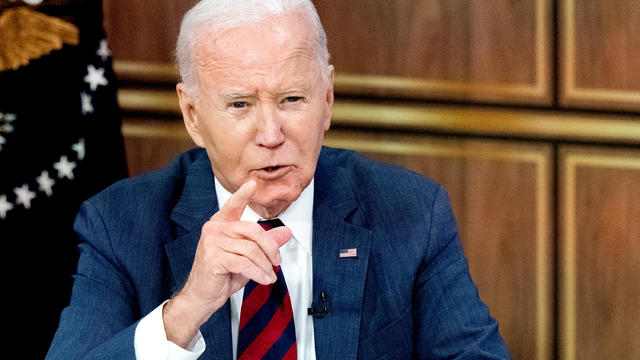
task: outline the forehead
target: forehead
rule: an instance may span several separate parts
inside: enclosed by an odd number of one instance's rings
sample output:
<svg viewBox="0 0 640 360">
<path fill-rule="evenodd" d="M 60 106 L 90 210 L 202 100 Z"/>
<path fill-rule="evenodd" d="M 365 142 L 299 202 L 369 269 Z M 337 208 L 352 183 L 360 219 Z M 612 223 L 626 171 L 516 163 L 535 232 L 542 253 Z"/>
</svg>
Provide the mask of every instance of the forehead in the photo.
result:
<svg viewBox="0 0 640 360">
<path fill-rule="evenodd" d="M 270 16 L 257 23 L 241 25 L 220 31 L 212 32 L 205 27 L 199 32 L 194 49 L 194 57 L 197 71 L 201 78 L 214 78 L 217 82 L 221 77 L 237 75 L 241 77 L 254 76 L 266 76 L 270 74 L 285 72 L 303 75 L 313 72 L 313 68 L 319 65 L 315 52 L 311 27 L 306 19 L 297 12 Z"/>
</svg>

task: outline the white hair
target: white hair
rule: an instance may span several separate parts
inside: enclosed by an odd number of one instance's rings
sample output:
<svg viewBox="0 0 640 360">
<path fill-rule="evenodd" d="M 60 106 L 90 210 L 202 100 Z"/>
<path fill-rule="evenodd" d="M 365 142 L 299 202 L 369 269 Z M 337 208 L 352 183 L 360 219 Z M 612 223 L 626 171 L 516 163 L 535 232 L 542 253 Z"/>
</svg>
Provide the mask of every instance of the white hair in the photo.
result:
<svg viewBox="0 0 640 360">
<path fill-rule="evenodd" d="M 315 52 L 320 64 L 329 65 L 329 56 L 326 35 L 317 12 L 311 0 L 202 0 L 186 13 L 182 21 L 176 47 L 176 60 L 179 72 L 187 94 L 197 99 L 198 95 L 198 87 L 197 74 L 193 57 L 193 50 L 201 26 L 206 25 L 206 30 L 210 32 L 221 31 L 238 26 L 256 23 L 268 16 L 297 11 L 308 19 L 312 28 L 314 39 Z"/>
</svg>

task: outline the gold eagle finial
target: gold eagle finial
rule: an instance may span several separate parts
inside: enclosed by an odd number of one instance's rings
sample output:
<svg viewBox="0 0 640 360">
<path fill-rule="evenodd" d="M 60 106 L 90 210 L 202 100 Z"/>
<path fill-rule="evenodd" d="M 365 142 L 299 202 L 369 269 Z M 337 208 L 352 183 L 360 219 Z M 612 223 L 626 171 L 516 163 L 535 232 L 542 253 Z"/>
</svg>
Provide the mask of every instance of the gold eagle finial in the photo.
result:
<svg viewBox="0 0 640 360">
<path fill-rule="evenodd" d="M 13 70 L 28 64 L 32 60 L 37 59 L 55 50 L 61 49 L 64 44 L 77 45 L 79 41 L 79 30 L 75 25 L 66 21 L 37 12 L 26 7 L 21 6 L 4 10 L 0 15 L 0 71 Z"/>
</svg>

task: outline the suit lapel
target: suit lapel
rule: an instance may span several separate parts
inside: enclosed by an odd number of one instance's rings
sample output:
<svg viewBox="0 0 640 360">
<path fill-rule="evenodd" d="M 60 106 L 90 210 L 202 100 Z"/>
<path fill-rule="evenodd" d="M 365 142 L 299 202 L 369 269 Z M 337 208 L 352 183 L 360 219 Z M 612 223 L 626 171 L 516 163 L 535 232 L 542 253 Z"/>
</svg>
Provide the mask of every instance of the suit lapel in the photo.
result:
<svg viewBox="0 0 640 360">
<path fill-rule="evenodd" d="M 172 272 L 174 293 L 178 291 L 186 282 L 192 266 L 200 236 L 202 225 L 218 210 L 218 206 L 211 165 L 203 150 L 188 168 L 182 193 L 171 214 L 171 218 L 175 225 L 176 239 L 164 246 Z M 213 314 L 200 330 L 207 345 L 203 358 L 232 359 L 232 352 L 230 320 L 230 306 L 228 300 L 225 305 Z"/>
<path fill-rule="evenodd" d="M 344 172 L 334 169 L 323 169 L 319 163 L 319 169 L 316 173 L 316 195 L 314 199 L 313 240 L 313 302 L 317 309 L 321 303 L 321 293 L 325 293 L 329 313 L 322 317 L 314 316 L 314 335 L 317 359 L 353 359 L 357 358 L 363 291 L 366 277 L 372 232 L 364 227 L 353 224 L 363 225 L 366 221 L 361 219 L 353 180 Z M 339 257 L 342 249 L 357 249 L 357 257 Z"/>
<path fill-rule="evenodd" d="M 165 246 L 165 250 L 170 264 L 174 282 L 173 286 L 175 291 L 179 290 L 187 280 L 194 258 L 200 235 L 202 226 L 218 209 L 217 200 L 211 165 L 203 150 L 197 154 L 192 163 L 187 165 L 183 189 L 171 213 L 170 217 L 173 222 L 176 239 Z"/>
</svg>

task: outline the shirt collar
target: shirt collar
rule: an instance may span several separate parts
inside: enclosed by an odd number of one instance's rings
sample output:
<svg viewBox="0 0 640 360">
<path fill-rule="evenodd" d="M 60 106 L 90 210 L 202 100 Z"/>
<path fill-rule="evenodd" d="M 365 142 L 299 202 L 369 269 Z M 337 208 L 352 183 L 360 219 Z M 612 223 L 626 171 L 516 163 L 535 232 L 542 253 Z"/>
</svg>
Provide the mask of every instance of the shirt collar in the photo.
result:
<svg viewBox="0 0 640 360">
<path fill-rule="evenodd" d="M 277 217 L 282 221 L 284 225 L 290 228 L 292 232 L 293 238 L 308 254 L 311 254 L 312 234 L 313 201 L 314 197 L 314 178 L 303 191 L 299 197 L 282 213 Z M 222 208 L 231 195 L 219 182 L 214 176 L 215 184 L 215 188 L 218 201 L 219 207 Z M 255 222 L 266 219 L 261 218 L 250 206 L 246 206 L 240 220 Z"/>
</svg>

